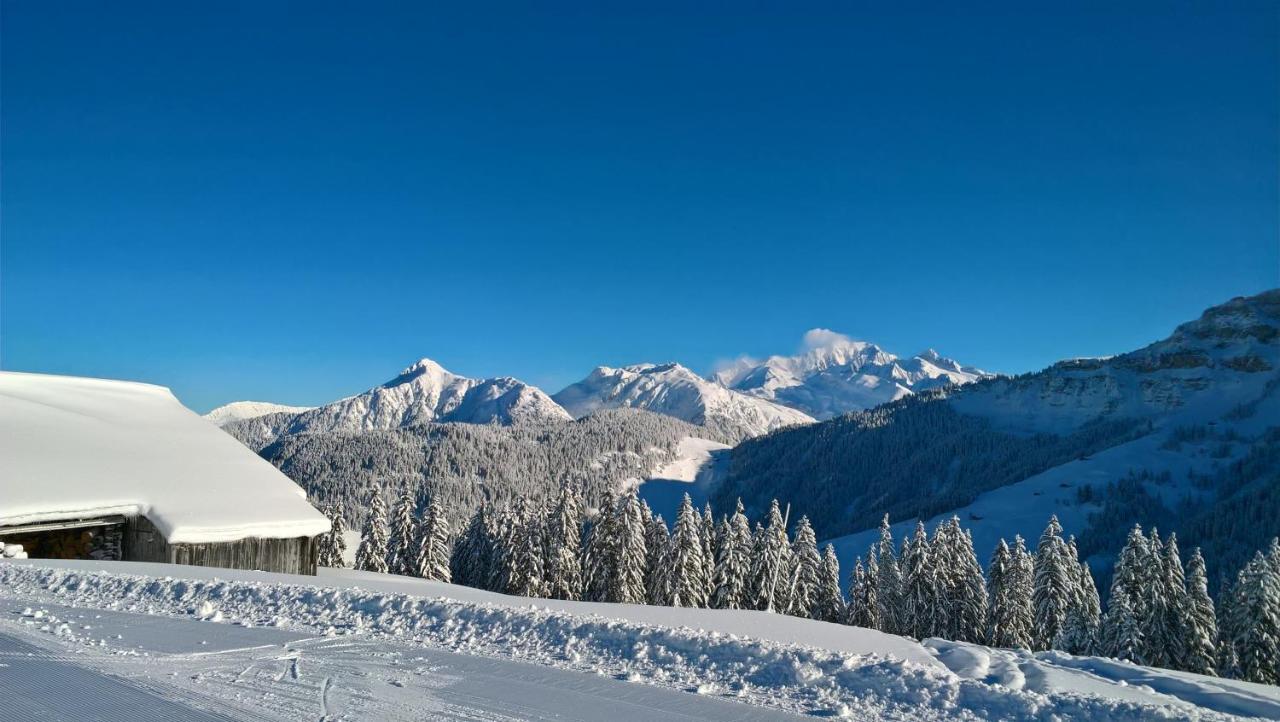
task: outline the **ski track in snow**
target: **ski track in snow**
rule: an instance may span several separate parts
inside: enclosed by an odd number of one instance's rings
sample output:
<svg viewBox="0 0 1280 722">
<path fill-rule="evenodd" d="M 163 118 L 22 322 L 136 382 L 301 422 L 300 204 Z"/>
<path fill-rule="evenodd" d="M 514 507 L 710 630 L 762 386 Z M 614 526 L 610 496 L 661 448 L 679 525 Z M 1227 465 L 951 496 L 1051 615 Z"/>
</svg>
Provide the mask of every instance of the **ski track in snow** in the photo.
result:
<svg viewBox="0 0 1280 722">
<path fill-rule="evenodd" d="M 344 586 L 318 586 L 302 577 L 257 575 L 272 582 L 218 579 L 254 573 L 160 565 L 94 563 L 68 569 L 68 562 L 9 562 L 0 564 L 0 633 L 16 636 L 80 667 L 130 680 L 157 699 L 235 719 L 404 719 L 596 718 L 606 708 L 611 719 L 693 718 L 764 719 L 795 713 L 856 719 L 1170 719 L 1229 720 L 1236 714 L 1280 718 L 1280 689 L 1053 653 L 1032 655 L 931 639 L 923 645 L 863 630 L 746 611 L 762 630 L 809 629 L 847 632 L 844 645 L 866 647 L 862 652 L 836 651 L 691 628 L 727 613 L 578 603 L 570 608 L 597 610 L 617 616 L 565 611 L 511 597 L 424 583 L 419 588 L 456 589 L 471 601 L 366 590 L 352 584 L 379 576 L 321 578 Z M 691 626 L 676 628 L 616 618 L 633 613 L 677 615 Z M 921 654 L 913 661 L 883 652 L 894 644 Z M 165 569 L 176 576 L 149 576 L 118 572 Z"/>
</svg>

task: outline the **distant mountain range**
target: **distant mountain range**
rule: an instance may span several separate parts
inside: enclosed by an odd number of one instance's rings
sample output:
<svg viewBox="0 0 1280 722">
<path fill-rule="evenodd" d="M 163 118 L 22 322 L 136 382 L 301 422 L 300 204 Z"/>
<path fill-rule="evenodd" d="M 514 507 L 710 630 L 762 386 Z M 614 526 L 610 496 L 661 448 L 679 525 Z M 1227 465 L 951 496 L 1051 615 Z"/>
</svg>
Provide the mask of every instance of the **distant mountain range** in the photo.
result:
<svg viewBox="0 0 1280 722">
<path fill-rule="evenodd" d="M 356 499 L 356 483 L 444 483 L 465 508 L 481 499 L 533 493 L 565 483 L 589 484 L 597 495 L 608 485 L 646 479 L 674 464 L 717 509 L 731 509 L 739 496 L 757 514 L 775 497 L 809 517 L 820 537 L 835 538 L 843 556 L 863 552 L 882 514 L 890 513 L 898 537 L 916 520 L 960 514 L 983 555 L 1002 537 L 1035 538 L 1051 513 L 1077 538 L 1081 554 L 1104 566 L 1134 521 L 1175 532 L 1224 569 L 1238 568 L 1242 551 L 1261 548 L 1280 526 L 1280 331 L 1280 290 L 1227 302 L 1180 326 L 1166 339 L 1115 357 L 1065 360 L 1036 373 L 996 377 L 928 351 L 903 359 L 872 345 L 823 330 L 808 333 L 801 354 L 739 361 L 704 378 L 678 363 L 601 367 L 553 396 L 513 378 L 475 379 L 459 376 L 424 358 L 375 389 L 310 410 L 241 401 L 208 415 L 317 494 L 342 486 L 344 496 Z M 693 456 L 696 438 L 737 446 Z M 698 465 L 715 456 L 715 473 L 702 474 Z"/>
<path fill-rule="evenodd" d="M 919 392 L 951 384 L 966 384 L 992 375 L 943 357 L 932 349 L 904 360 L 871 343 L 853 340 L 846 336 L 822 329 L 813 329 L 805 335 L 805 352 L 794 356 L 771 356 L 763 361 L 744 358 L 713 374 L 711 378 L 724 387 L 799 410 L 817 419 L 827 419 L 844 413 L 863 410 Z"/>
<path fill-rule="evenodd" d="M 263 422 L 265 436 L 295 433 L 389 429 L 429 422 L 521 424 L 569 421 L 604 409 L 635 408 L 669 416 L 704 427 L 717 439 L 734 441 L 868 407 L 949 383 L 967 383 L 988 375 L 930 352 L 903 360 L 872 345 L 818 329 L 806 334 L 806 352 L 795 357 L 773 356 L 763 362 L 741 359 L 734 367 L 703 377 L 677 363 L 631 365 L 622 368 L 598 367 L 590 375 L 551 397 L 536 387 L 510 377 L 475 379 L 453 374 L 428 358 L 421 359 L 387 382 L 366 392 L 315 408 L 291 407 L 263 402 L 235 402 L 211 411 L 206 418 L 220 425 L 270 416 L 270 423 Z"/>
<path fill-rule="evenodd" d="M 585 379 L 564 389 L 552 397 L 575 417 L 583 417 L 602 409 L 637 408 L 673 417 L 711 429 L 733 440 L 759 435 L 786 426 L 811 423 L 815 420 L 803 412 L 732 390 L 700 376 L 678 364 L 641 364 L 620 368 L 598 367 Z"/>
</svg>

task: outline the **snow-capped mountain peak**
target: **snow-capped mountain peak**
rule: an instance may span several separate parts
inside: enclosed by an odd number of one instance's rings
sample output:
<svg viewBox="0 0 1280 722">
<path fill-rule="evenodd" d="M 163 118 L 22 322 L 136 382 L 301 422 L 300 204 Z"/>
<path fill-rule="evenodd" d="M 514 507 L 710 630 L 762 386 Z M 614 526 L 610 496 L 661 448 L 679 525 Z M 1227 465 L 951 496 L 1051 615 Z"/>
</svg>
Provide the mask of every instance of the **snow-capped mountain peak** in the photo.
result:
<svg viewBox="0 0 1280 722">
<path fill-rule="evenodd" d="M 990 375 L 978 369 L 963 366 L 932 349 L 903 360 L 873 343 L 858 340 L 827 329 L 815 328 L 805 333 L 800 353 L 793 356 L 772 355 L 763 361 L 741 358 L 712 375 L 712 380 L 728 388 L 797 409 L 819 419 L 868 408 L 926 389 L 949 384 L 964 384 Z"/>
<path fill-rule="evenodd" d="M 447 382 L 447 379 L 458 378 L 432 359 L 423 357 L 401 371 L 397 377 L 388 382 L 383 386 L 391 386 L 417 379 L 424 378 L 433 382 Z"/>
<path fill-rule="evenodd" d="M 310 410 L 315 407 L 302 407 L 256 401 L 236 401 L 216 408 L 205 414 L 204 418 L 218 426 L 222 426 L 233 422 L 256 418 L 269 414 L 286 412 L 293 413 L 301 413 Z"/>
<path fill-rule="evenodd" d="M 364 431 L 395 428 L 429 422 L 500 423 L 504 424 L 571 420 L 571 416 L 540 389 L 510 377 L 476 379 L 454 374 L 430 358 L 422 358 L 406 368 L 393 379 L 359 394 L 273 422 L 272 428 L 263 432 L 270 436 L 286 433 L 330 431 Z"/>
<path fill-rule="evenodd" d="M 604 366 L 597 367 L 583 380 L 557 393 L 553 398 L 575 417 L 582 417 L 603 409 L 625 407 L 644 409 L 715 429 L 733 439 L 758 435 L 783 426 L 813 422 L 812 418 L 798 411 L 740 393 L 703 378 L 681 364 L 670 362 L 661 364 L 643 363 L 616 368 Z"/>
</svg>

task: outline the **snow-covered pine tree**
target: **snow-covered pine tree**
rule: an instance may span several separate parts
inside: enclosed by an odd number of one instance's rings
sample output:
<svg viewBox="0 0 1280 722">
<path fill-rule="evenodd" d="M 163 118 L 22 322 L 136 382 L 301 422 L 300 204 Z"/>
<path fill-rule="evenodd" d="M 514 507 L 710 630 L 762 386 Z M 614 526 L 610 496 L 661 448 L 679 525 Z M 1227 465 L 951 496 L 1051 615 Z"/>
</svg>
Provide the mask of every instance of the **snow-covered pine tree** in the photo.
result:
<svg viewBox="0 0 1280 722">
<path fill-rule="evenodd" d="M 511 557 L 506 593 L 518 596 L 533 597 L 542 597 L 546 595 L 543 536 L 546 531 L 546 522 L 544 517 L 539 513 L 540 509 L 523 497 L 517 502 L 515 520 L 519 530 L 512 537 Z"/>
<path fill-rule="evenodd" d="M 1050 649 L 1060 633 L 1066 620 L 1067 612 L 1075 599 L 1078 569 L 1068 559 L 1067 547 L 1061 536 L 1062 528 L 1054 514 L 1039 541 L 1035 557 L 1035 574 L 1033 594 L 1033 606 L 1035 614 L 1033 643 L 1036 650 Z"/>
<path fill-rule="evenodd" d="M 612 574 L 607 583 L 607 593 L 605 601 L 632 604 L 644 604 L 646 599 L 645 580 L 647 557 L 645 542 L 646 528 L 636 490 L 632 487 L 618 499 L 615 513 L 616 523 L 612 529 L 617 536 Z"/>
<path fill-rule="evenodd" d="M 1034 559 L 1021 535 L 1015 534 L 1014 545 L 1011 550 L 1014 576 L 1012 584 L 1014 608 L 1019 611 L 1012 633 L 1024 642 L 1017 648 L 1030 649 L 1034 639 L 1034 621 L 1035 617 L 1033 596 L 1034 592 Z"/>
<path fill-rule="evenodd" d="M 704 505 L 701 521 L 700 538 L 703 546 L 702 567 L 703 591 L 704 606 L 709 606 L 711 598 L 716 588 L 715 569 L 716 549 L 716 532 L 712 509 L 709 502 Z"/>
<path fill-rule="evenodd" d="M 1231 678 L 1240 678 L 1239 662 L 1234 643 L 1236 625 L 1241 619 L 1236 610 L 1239 599 L 1239 577 L 1228 586 L 1224 584 L 1223 590 L 1220 592 L 1216 607 L 1216 618 L 1218 629 L 1218 637 L 1216 641 L 1215 668 L 1220 676 Z"/>
<path fill-rule="evenodd" d="M 326 562 L 330 560 L 332 555 L 331 549 L 332 517 L 332 506 L 328 505 L 317 505 L 315 501 L 309 499 L 313 506 L 324 515 L 330 522 L 330 530 L 317 535 L 314 539 L 314 543 L 316 554 L 317 566 L 322 567 L 327 566 Z"/>
<path fill-rule="evenodd" d="M 662 605 L 666 603 L 665 575 L 663 565 L 663 559 L 669 543 L 669 532 L 661 514 L 651 516 L 647 525 L 646 536 L 646 571 L 645 575 L 646 603 L 652 605 Z"/>
<path fill-rule="evenodd" d="M 998 543 L 989 561 L 987 570 L 989 598 L 987 628 L 987 644 L 996 647 L 1013 647 L 1017 646 L 1007 633 L 1011 611 L 1009 601 L 1009 587 L 1012 575 L 1012 557 L 1008 546 L 1003 537 Z"/>
<path fill-rule="evenodd" d="M 547 532 L 544 542 L 547 548 L 546 564 L 544 570 L 547 596 L 552 599 L 579 600 L 582 589 L 581 547 L 582 527 L 582 509 L 580 495 L 566 484 L 561 489 L 547 525 Z"/>
<path fill-rule="evenodd" d="M 1175 630 L 1169 627 L 1172 600 L 1165 596 L 1169 593 L 1164 566 L 1165 547 L 1156 528 L 1152 527 L 1148 541 L 1148 556 L 1141 570 L 1140 581 L 1143 599 L 1142 614 L 1138 617 L 1143 633 L 1142 657 L 1145 665 L 1166 668 L 1174 668 L 1173 652 L 1176 641 Z"/>
<path fill-rule="evenodd" d="M 990 618 L 988 643 L 993 646 L 1017 649 L 1031 649 L 1034 618 L 1032 603 L 1033 575 L 1033 563 L 1021 537 L 1016 535 L 1013 548 L 1009 548 L 1003 539 L 999 542 L 990 564 Z"/>
<path fill-rule="evenodd" d="M 791 549 L 791 562 L 788 577 L 788 606 L 785 612 L 793 616 L 815 618 L 815 608 L 817 604 L 822 561 L 817 550 L 816 536 L 806 516 L 802 516 L 797 523 Z"/>
<path fill-rule="evenodd" d="M 414 575 L 415 565 L 418 518 L 417 509 L 416 490 L 406 483 L 401 488 L 389 519 L 389 533 L 387 555 L 387 568 L 390 573 L 402 575 Z"/>
<path fill-rule="evenodd" d="M 345 568 L 345 559 L 346 545 L 345 534 L 346 530 L 341 501 L 326 506 L 325 512 L 330 521 L 330 530 L 317 538 L 317 565 L 329 568 Z"/>
<path fill-rule="evenodd" d="M 1104 624 L 1104 628 L 1107 634 L 1105 641 L 1111 651 L 1108 656 L 1131 661 L 1140 659 L 1143 641 L 1142 632 L 1137 614 L 1131 607 L 1131 595 L 1123 594 L 1110 597 Z"/>
<path fill-rule="evenodd" d="M 1184 570 L 1180 556 L 1176 534 L 1171 533 L 1164 545 L 1161 563 L 1165 603 L 1165 629 L 1168 636 L 1167 651 L 1167 661 L 1171 669 L 1186 669 L 1187 647 L 1190 631 L 1188 625 L 1191 612 Z"/>
<path fill-rule="evenodd" d="M 730 519 L 727 515 L 722 517 L 714 532 L 713 548 L 714 556 L 708 560 L 704 560 L 711 570 L 712 588 L 707 598 L 707 604 L 709 608 L 724 608 L 720 599 L 721 587 L 721 574 L 722 562 L 732 550 L 733 543 Z"/>
<path fill-rule="evenodd" d="M 1195 674 L 1215 675 L 1217 627 L 1214 605 L 1207 588 L 1207 575 L 1204 561 L 1199 548 L 1194 548 L 1188 563 L 1186 573 L 1187 601 L 1186 635 L 1184 639 L 1183 668 Z"/>
<path fill-rule="evenodd" d="M 703 546 L 701 538 L 702 520 L 693 506 L 689 495 L 685 494 L 677 514 L 676 522 L 668 543 L 668 550 L 663 563 L 665 573 L 666 605 L 677 607 L 699 607 L 705 605 L 703 581 Z"/>
<path fill-rule="evenodd" d="M 879 544 L 877 551 L 877 574 L 874 578 L 876 586 L 875 595 L 877 606 L 878 629 L 893 634 L 903 633 L 904 623 L 902 591 L 903 585 L 900 567 L 889 523 L 889 517 L 886 513 L 881 521 Z"/>
<path fill-rule="evenodd" d="M 1068 536 L 1065 548 L 1067 561 L 1072 574 L 1071 600 L 1067 611 L 1068 617 L 1076 607 L 1084 604 L 1083 580 L 1079 573 L 1080 561 L 1074 534 Z"/>
<path fill-rule="evenodd" d="M 1100 623 L 1100 599 L 1088 564 L 1080 563 L 1078 567 L 1077 579 L 1079 599 L 1068 611 L 1067 619 L 1055 645 L 1056 648 L 1071 654 L 1084 655 L 1094 654 L 1098 644 L 1098 635 Z"/>
<path fill-rule="evenodd" d="M 937 622 L 931 635 L 954 640 L 959 638 L 958 613 L 962 573 L 960 568 L 959 537 L 962 533 L 959 527 L 958 518 L 953 517 L 938 523 L 929 542 L 929 562 L 932 567 L 937 584 L 935 589 Z"/>
<path fill-rule="evenodd" d="M 472 516 L 465 529 L 454 546 L 450 561 L 451 577 L 454 583 L 477 588 L 487 588 L 490 574 L 491 555 L 490 546 L 491 542 L 487 519 L 488 513 L 487 504 L 481 504 Z"/>
<path fill-rule="evenodd" d="M 949 612 L 956 640 L 980 643 L 984 641 L 987 612 L 987 592 L 981 567 L 977 560 L 971 534 L 966 530 L 961 531 L 958 517 L 952 517 L 952 542 L 956 545 L 951 556 L 955 564 L 953 573 L 958 579 L 954 587 Z"/>
<path fill-rule="evenodd" d="M 839 562 L 833 545 L 829 544 L 824 549 L 816 601 L 812 611 L 812 618 L 830 622 L 844 622 L 847 616 L 846 602 L 841 591 Z"/>
<path fill-rule="evenodd" d="M 1101 626 L 1101 599 L 1091 569 L 1087 563 L 1081 561 L 1080 570 L 1081 587 L 1083 606 L 1083 616 L 1088 633 L 1086 653 L 1095 655 L 1098 646 Z"/>
<path fill-rule="evenodd" d="M 1144 650 L 1143 632 L 1141 620 L 1143 598 L 1142 581 L 1145 574 L 1141 567 L 1148 562 L 1149 550 L 1147 540 L 1139 526 L 1135 525 L 1129 533 L 1127 540 L 1115 563 L 1107 607 L 1102 626 L 1102 648 L 1105 655 L 1141 664 Z"/>
<path fill-rule="evenodd" d="M 787 588 L 788 584 L 787 574 L 790 569 L 790 551 L 783 517 L 776 499 L 771 502 L 768 514 L 768 525 L 759 532 L 753 550 L 752 571 L 752 594 L 756 597 L 754 608 L 767 611 L 782 611 L 788 608 Z"/>
<path fill-rule="evenodd" d="M 488 589 L 502 593 L 510 593 L 512 582 L 517 573 L 515 566 L 518 561 L 518 550 L 524 523 L 523 515 L 524 511 L 521 507 L 522 498 L 515 504 L 502 508 L 494 517 L 490 548 L 491 559 Z"/>
<path fill-rule="evenodd" d="M 715 579 L 716 589 L 710 606 L 720 609 L 736 609 L 748 607 L 748 591 L 746 586 L 750 569 L 752 546 L 751 528 L 744 512 L 743 504 L 739 498 L 734 514 L 726 520 L 726 533 L 719 547 L 715 565 Z"/>
<path fill-rule="evenodd" d="M 879 583 L 878 545 L 874 544 L 869 547 L 864 579 L 858 593 L 858 612 L 850 611 L 850 623 L 872 629 L 881 629 L 880 606 L 878 600 Z"/>
<path fill-rule="evenodd" d="M 873 628 L 871 610 L 868 604 L 869 600 L 868 589 L 874 589 L 874 580 L 869 577 L 861 557 L 857 557 L 849 575 L 848 598 L 845 623 L 849 625 L 869 628 Z"/>
<path fill-rule="evenodd" d="M 355 561 L 358 570 L 386 573 L 388 569 L 386 564 L 389 533 L 386 504 L 379 489 L 371 486 L 368 491 L 368 511 Z"/>
<path fill-rule="evenodd" d="M 603 495 L 596 515 L 590 526 L 584 551 L 584 588 L 583 599 L 589 601 L 605 601 L 608 594 L 608 587 L 615 570 L 617 555 L 617 542 L 621 535 L 616 529 L 617 499 L 611 490 L 606 489 Z"/>
<path fill-rule="evenodd" d="M 346 568 L 347 542 L 346 538 L 347 532 L 345 505 L 341 501 L 334 503 L 330 529 L 331 543 L 331 568 Z"/>
<path fill-rule="evenodd" d="M 449 539 L 450 527 L 441 504 L 437 498 L 432 497 L 416 530 L 412 573 L 417 576 L 429 580 L 445 582 L 451 582 Z"/>
<path fill-rule="evenodd" d="M 923 523 L 918 521 L 913 537 L 903 545 L 901 562 L 902 572 L 904 633 L 919 639 L 936 636 L 942 624 L 940 585 L 936 569 L 931 558 L 931 545 Z"/>
<path fill-rule="evenodd" d="M 1233 619 L 1230 625 L 1231 640 L 1241 678 L 1248 681 L 1274 685 L 1280 683 L 1280 577 L 1268 559 L 1260 551 L 1254 557 L 1238 575 L 1234 601 L 1232 605 Z"/>
</svg>

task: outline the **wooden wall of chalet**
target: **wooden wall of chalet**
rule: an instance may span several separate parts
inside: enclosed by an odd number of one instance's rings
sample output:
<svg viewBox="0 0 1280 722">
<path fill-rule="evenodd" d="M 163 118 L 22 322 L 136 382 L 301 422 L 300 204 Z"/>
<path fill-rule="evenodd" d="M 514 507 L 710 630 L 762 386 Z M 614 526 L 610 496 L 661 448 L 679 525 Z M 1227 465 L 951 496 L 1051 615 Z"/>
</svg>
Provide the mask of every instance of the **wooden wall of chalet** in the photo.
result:
<svg viewBox="0 0 1280 722">
<path fill-rule="evenodd" d="M 158 562 L 312 575 L 316 574 L 317 552 L 315 541 L 311 536 L 281 539 L 247 538 L 233 542 L 202 544 L 168 544 L 158 530 L 144 517 L 139 516 L 130 520 L 126 526 L 123 555 L 125 560 Z"/>
<path fill-rule="evenodd" d="M 127 561 L 171 563 L 170 547 L 162 534 L 144 516 L 130 517 L 126 522 L 122 547 L 122 558 Z"/>
</svg>

